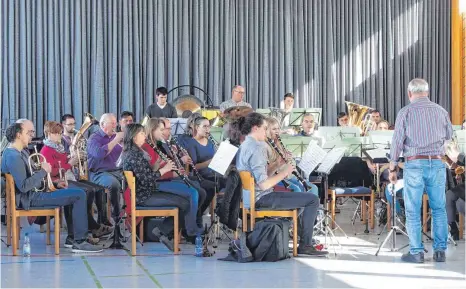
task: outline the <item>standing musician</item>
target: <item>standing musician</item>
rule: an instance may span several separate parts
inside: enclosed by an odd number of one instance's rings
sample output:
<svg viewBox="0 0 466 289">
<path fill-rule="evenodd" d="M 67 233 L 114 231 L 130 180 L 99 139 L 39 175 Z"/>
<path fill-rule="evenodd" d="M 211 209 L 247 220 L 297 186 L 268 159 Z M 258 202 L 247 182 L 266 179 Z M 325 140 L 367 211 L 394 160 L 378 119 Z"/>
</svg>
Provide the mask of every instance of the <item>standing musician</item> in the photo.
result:
<svg viewBox="0 0 466 289">
<path fill-rule="evenodd" d="M 121 184 L 123 180 L 123 177 L 121 169 L 117 167 L 117 161 L 119 158 L 122 151 L 122 147 L 121 143 L 123 139 L 124 133 L 122 132 L 116 132 L 117 123 L 115 115 L 110 113 L 106 113 L 101 116 L 100 123 L 100 129 L 89 137 L 87 146 L 89 177 L 91 181 L 106 188 L 110 191 L 110 195 L 113 208 L 112 213 L 112 217 L 116 220 L 118 219 L 120 211 L 120 207 L 119 203 L 120 193 L 122 189 Z M 102 211 L 99 207 L 99 215 Z M 107 217 L 101 216 L 102 219 Z M 95 205 L 99 205 L 97 201 Z M 107 223 L 108 221 L 103 222 Z"/>
<path fill-rule="evenodd" d="M 424 263 L 424 249 L 421 236 L 421 220 L 420 215 L 422 200 L 422 196 L 425 191 L 428 195 L 433 219 L 433 232 L 434 238 L 433 247 L 434 251 L 433 258 L 435 262 L 445 262 L 445 251 L 447 247 L 448 231 L 447 217 L 445 206 L 445 196 L 446 168 L 442 160 L 445 153 L 444 144 L 451 139 L 453 131 L 448 112 L 436 103 L 430 101 L 428 97 L 429 87 L 427 82 L 422 79 L 413 79 L 408 85 L 408 96 L 411 103 L 399 111 L 396 121 L 390 154 L 390 172 L 389 176 L 391 183 L 395 183 L 397 179 L 397 169 L 398 159 L 402 151 L 405 159 L 404 172 L 404 199 L 406 214 L 406 226 L 410 241 L 410 251 L 402 255 L 402 260 L 407 262 Z"/>
<path fill-rule="evenodd" d="M 287 161 L 293 159 L 293 155 L 285 149 L 279 138 L 280 126 L 277 119 L 272 117 L 266 118 L 267 126 L 267 152 L 268 160 L 269 164 L 267 168 L 267 174 L 271 175 L 278 171 L 280 171 L 283 166 L 287 164 Z M 303 184 L 293 174 L 292 177 L 288 177 L 284 179 L 281 183 L 284 185 L 289 187 L 292 191 L 299 192 L 310 192 L 317 196 L 318 196 L 318 188 L 313 184 L 305 180 L 306 186 L 310 189 L 305 189 Z M 282 158 L 275 148 L 281 151 L 281 155 L 285 156 L 287 160 L 286 161 Z M 274 146 L 273 148 L 272 143 Z"/>
<path fill-rule="evenodd" d="M 99 192 L 99 196 L 104 193 L 104 188 L 86 181 L 77 182 L 72 170 L 77 161 L 76 157 L 70 158 L 64 149 L 63 145 L 61 144 L 63 128 L 60 123 L 52 121 L 47 121 L 44 126 L 44 136 L 45 134 L 44 145 L 40 152 L 45 158 L 52 168 L 50 175 L 53 182 L 60 183 L 60 186 L 66 188 L 78 188 L 84 190 L 87 196 L 87 208 L 88 228 L 92 235 L 88 238 L 88 242 L 92 244 L 97 244 L 100 238 L 109 234 L 113 231 L 110 227 L 103 225 L 99 225 L 95 220 L 92 213 L 92 206 L 96 193 Z M 71 218 L 71 208 L 64 211 L 68 229 L 69 232 L 73 233 Z M 69 234 L 65 242 L 65 247 L 72 247 L 73 236 Z"/>
<path fill-rule="evenodd" d="M 146 151 L 151 157 L 150 162 L 154 170 L 158 170 L 165 167 L 169 163 L 171 164 L 175 171 L 177 171 L 178 179 L 175 175 L 172 170 L 171 170 L 166 173 L 161 175 L 159 183 L 159 189 L 163 191 L 179 195 L 189 200 L 190 206 L 189 212 L 186 216 L 186 222 L 187 232 L 190 237 L 194 235 L 202 230 L 202 212 L 198 209 L 205 201 L 206 197 L 206 191 L 196 182 L 189 180 L 183 167 L 177 165 L 172 154 L 168 155 L 162 150 L 159 144 L 163 139 L 163 134 L 166 127 L 164 121 L 161 119 L 152 118 L 147 121 L 145 128 L 145 133 L 147 136 L 147 143 L 142 146 L 142 149 Z"/>
<path fill-rule="evenodd" d="M 73 189 L 58 189 L 50 190 L 55 186 L 51 184 L 43 191 L 36 191 L 35 188 L 41 188 L 44 178 L 48 179 L 47 175 L 52 172 L 52 166 L 47 162 L 40 162 L 40 171 L 32 172 L 28 169 L 31 161 L 27 148 L 33 137 L 35 132 L 33 123 L 27 120 L 22 123 L 15 123 L 8 127 L 5 134 L 10 145 L 4 150 L 2 158 L 2 172 L 12 175 L 15 184 L 16 200 L 16 206 L 25 210 L 32 208 L 37 208 L 51 206 L 65 206 L 65 208 L 71 207 L 72 233 L 69 233 L 72 240 L 71 248 L 73 252 L 100 252 L 103 250 L 87 242 L 88 231 L 86 210 L 87 212 L 86 195 L 85 191 L 77 188 Z"/>
<path fill-rule="evenodd" d="M 223 114 L 226 109 L 237 106 L 246 106 L 252 108 L 252 106 L 248 103 L 243 100 L 244 98 L 245 92 L 245 88 L 239 85 L 237 85 L 233 87 L 232 92 L 232 96 L 230 100 L 225 101 L 220 104 L 220 110 L 222 114 Z"/>
<path fill-rule="evenodd" d="M 319 205 L 319 199 L 316 195 L 302 192 L 287 192 L 273 191 L 273 187 L 292 173 L 295 169 L 292 165 L 286 164 L 281 171 L 275 174 L 267 174 L 267 148 L 264 142 L 267 140 L 267 123 L 263 115 L 256 113 L 250 113 L 248 116 L 240 118 L 238 121 L 243 135 L 247 135 L 245 140 L 240 146 L 236 163 L 239 171 L 249 171 L 255 179 L 256 208 L 291 209 L 304 208 L 302 214 L 300 214 L 297 228 L 300 239 L 299 243 L 298 254 L 313 255 L 325 255 L 329 252 L 316 250 L 312 245 L 313 228 L 316 218 Z M 243 198 L 244 206 L 248 207 L 249 196 L 247 191 L 243 191 Z"/>
<path fill-rule="evenodd" d="M 158 87 L 156 90 L 156 103 L 151 104 L 146 110 L 145 114 L 150 118 L 154 118 L 155 117 L 157 118 L 161 117 L 172 118 L 177 118 L 177 112 L 175 108 L 171 104 L 167 103 L 168 91 L 166 87 Z"/>
</svg>

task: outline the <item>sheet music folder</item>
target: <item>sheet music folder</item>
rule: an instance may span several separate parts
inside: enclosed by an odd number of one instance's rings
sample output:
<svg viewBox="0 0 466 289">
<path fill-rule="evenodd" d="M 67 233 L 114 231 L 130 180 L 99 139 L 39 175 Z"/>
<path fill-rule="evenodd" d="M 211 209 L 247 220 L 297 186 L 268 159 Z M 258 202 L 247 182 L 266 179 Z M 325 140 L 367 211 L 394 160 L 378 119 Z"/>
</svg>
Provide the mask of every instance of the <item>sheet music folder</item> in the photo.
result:
<svg viewBox="0 0 466 289">
<path fill-rule="evenodd" d="M 376 148 L 376 149 L 367 150 L 363 150 L 363 152 L 369 159 L 372 163 L 388 163 L 389 161 L 387 157 L 390 151 L 389 149 Z"/>
<path fill-rule="evenodd" d="M 301 160 L 297 166 L 305 173 L 307 178 L 309 178 L 309 175 L 318 167 L 316 171 L 322 173 L 329 174 L 333 168 L 341 159 L 344 155 L 346 149 L 345 147 L 332 149 L 331 151 L 327 152 L 325 150 L 318 146 L 317 141 L 311 141 L 306 150 Z"/>
<path fill-rule="evenodd" d="M 218 173 L 224 176 L 228 170 L 239 148 L 233 145 L 231 145 L 228 140 L 221 142 L 219 147 L 217 151 L 214 155 L 208 167 Z"/>
</svg>

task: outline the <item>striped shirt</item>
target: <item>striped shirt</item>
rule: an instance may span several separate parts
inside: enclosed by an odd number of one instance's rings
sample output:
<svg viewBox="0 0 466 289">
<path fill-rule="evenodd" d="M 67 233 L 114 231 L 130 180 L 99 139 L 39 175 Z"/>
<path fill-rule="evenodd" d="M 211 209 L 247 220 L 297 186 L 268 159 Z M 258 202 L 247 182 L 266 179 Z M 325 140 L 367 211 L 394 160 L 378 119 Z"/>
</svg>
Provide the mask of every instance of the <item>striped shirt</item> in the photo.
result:
<svg viewBox="0 0 466 289">
<path fill-rule="evenodd" d="M 452 138 L 453 131 L 448 112 L 436 103 L 430 101 L 428 97 L 421 97 L 414 100 L 408 105 L 401 109 L 398 114 L 395 125 L 395 131 L 392 140 L 392 144 L 390 154 L 390 159 L 393 163 L 397 162 L 402 151 L 404 157 L 416 156 L 420 155 L 425 156 L 445 155 L 444 143 Z"/>
</svg>

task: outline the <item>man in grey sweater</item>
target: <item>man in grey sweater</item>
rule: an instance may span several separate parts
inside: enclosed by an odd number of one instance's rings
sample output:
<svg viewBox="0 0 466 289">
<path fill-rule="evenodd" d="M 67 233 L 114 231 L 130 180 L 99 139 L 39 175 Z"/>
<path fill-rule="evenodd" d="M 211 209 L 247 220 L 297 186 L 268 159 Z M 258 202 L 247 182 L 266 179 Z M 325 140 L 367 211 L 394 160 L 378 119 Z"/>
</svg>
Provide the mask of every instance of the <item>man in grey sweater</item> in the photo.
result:
<svg viewBox="0 0 466 289">
<path fill-rule="evenodd" d="M 41 169 L 33 173 L 29 170 L 29 154 L 27 147 L 35 133 L 33 123 L 27 120 L 21 123 L 15 123 L 8 127 L 5 133 L 6 138 L 10 144 L 3 152 L 1 167 L 3 173 L 12 175 L 15 184 L 16 200 L 16 206 L 25 210 L 32 208 L 48 207 L 52 206 L 68 206 L 72 205 L 72 215 L 74 232 L 69 232 L 69 236 L 74 237 L 74 242 L 71 247 L 72 251 L 77 253 L 82 252 L 99 252 L 103 250 L 87 242 L 88 229 L 87 224 L 87 213 L 86 192 L 80 189 L 58 189 L 52 192 L 37 192 L 34 188 L 40 188 L 44 179 L 51 172 L 52 168 L 50 164 L 46 162 L 41 162 Z"/>
<path fill-rule="evenodd" d="M 146 110 L 145 114 L 150 118 L 159 118 L 163 117 L 166 118 L 176 118 L 178 117 L 176 109 L 171 105 L 172 104 L 167 103 L 167 97 L 168 93 L 167 88 L 163 87 L 160 87 L 156 89 L 156 100 L 157 102 L 150 105 Z"/>
</svg>

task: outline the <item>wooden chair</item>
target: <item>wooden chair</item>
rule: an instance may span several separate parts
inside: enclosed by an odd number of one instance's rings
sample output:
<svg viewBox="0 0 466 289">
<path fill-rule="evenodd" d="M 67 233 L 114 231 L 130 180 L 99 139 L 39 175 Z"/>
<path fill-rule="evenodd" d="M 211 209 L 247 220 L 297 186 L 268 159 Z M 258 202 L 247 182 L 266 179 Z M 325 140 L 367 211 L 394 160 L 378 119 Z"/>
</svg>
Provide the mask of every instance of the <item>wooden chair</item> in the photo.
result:
<svg viewBox="0 0 466 289">
<path fill-rule="evenodd" d="M 375 194 L 370 188 L 364 187 L 355 187 L 353 188 L 337 188 L 329 189 L 328 193 L 331 195 L 331 216 L 334 221 L 336 217 L 336 199 L 339 197 L 347 197 L 351 198 L 356 197 L 361 197 L 361 216 L 365 225 L 369 218 L 369 224 L 371 229 L 374 229 L 375 225 L 375 217 L 374 213 L 375 205 Z M 331 228 L 334 229 L 336 224 L 332 220 Z M 367 217 L 367 207 L 369 210 L 369 214 Z M 370 200 L 366 200 L 367 197 Z"/>
<path fill-rule="evenodd" d="M 248 171 L 239 171 L 240 176 L 243 190 L 248 190 L 250 193 L 250 207 L 248 208 L 243 207 L 243 232 L 247 232 L 247 215 L 250 214 L 250 227 L 253 231 L 255 224 L 255 218 L 274 217 L 284 217 L 293 219 L 293 256 L 297 257 L 298 240 L 297 242 L 298 236 L 297 232 L 298 228 L 298 209 L 290 210 L 275 210 L 263 209 L 255 210 L 255 183 L 254 179 Z"/>
<path fill-rule="evenodd" d="M 132 247 L 131 252 L 132 256 L 136 256 L 136 217 L 174 217 L 174 254 L 178 254 L 179 250 L 179 222 L 178 218 L 179 214 L 179 209 L 176 207 L 136 207 L 136 190 L 135 177 L 132 171 L 124 171 L 124 174 L 131 192 L 131 229 Z M 140 239 L 143 243 L 143 234 L 144 226 L 143 219 L 140 223 Z"/>
<path fill-rule="evenodd" d="M 47 223 L 46 238 L 46 244 L 51 245 L 50 236 L 50 216 L 55 216 L 55 222 L 55 254 L 59 256 L 60 248 L 60 225 L 60 207 L 29 208 L 30 210 L 17 209 L 16 206 L 15 186 L 13 177 L 9 174 L 5 174 L 6 181 L 7 221 L 7 244 L 11 244 L 12 239 L 13 255 L 18 256 L 20 228 L 19 217 L 38 216 L 46 216 Z"/>
</svg>

